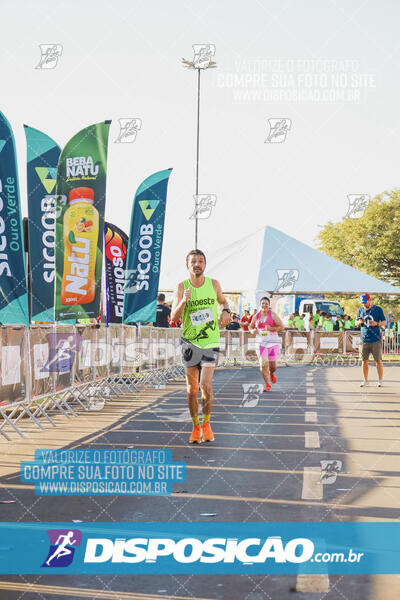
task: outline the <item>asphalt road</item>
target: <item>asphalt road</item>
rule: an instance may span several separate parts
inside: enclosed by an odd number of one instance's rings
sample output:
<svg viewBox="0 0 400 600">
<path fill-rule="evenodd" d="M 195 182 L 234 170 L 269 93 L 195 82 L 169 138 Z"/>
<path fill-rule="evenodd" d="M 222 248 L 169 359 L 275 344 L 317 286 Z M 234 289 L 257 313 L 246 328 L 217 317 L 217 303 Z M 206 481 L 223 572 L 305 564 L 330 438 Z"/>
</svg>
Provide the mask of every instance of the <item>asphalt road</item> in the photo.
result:
<svg viewBox="0 0 400 600">
<path fill-rule="evenodd" d="M 360 370 L 356 367 L 315 367 L 302 365 L 279 367 L 277 382 L 268 393 L 245 400 L 243 385 L 261 383 L 261 378 L 257 368 L 219 369 L 214 376 L 214 405 L 212 422 L 216 442 L 195 446 L 187 444 L 191 426 L 187 410 L 184 381 L 144 394 L 124 398 L 123 411 L 117 401 L 98 425 L 98 429 L 84 434 L 86 414 L 77 417 L 75 434 L 64 435 L 63 423 L 40 434 L 40 447 L 59 446 L 103 448 L 171 448 L 174 460 L 187 463 L 187 480 L 174 486 L 174 493 L 168 497 L 37 497 L 30 486 L 22 485 L 11 458 L 13 451 L 18 460 L 30 459 L 39 443 L 37 435 L 20 445 L 16 442 L 2 442 L 1 477 L 1 499 L 13 498 L 16 503 L 0 505 L 1 521 L 177 521 L 198 522 L 231 521 L 390 521 L 399 519 L 400 499 L 399 457 L 400 453 L 399 419 L 400 397 L 399 391 L 400 367 L 386 367 L 384 388 L 359 388 Z M 312 600 L 397 600 L 400 596 L 400 576 L 358 576 L 324 575 L 303 577 L 278 575 L 260 576 L 236 575 L 217 575 L 89 576 L 85 575 L 21 576 L 0 576 L 0 600 L 57 600 L 63 598 L 99 598 L 133 600 L 189 599 L 198 600 Z M 325 460 L 341 461 L 341 467 L 335 482 L 321 485 L 321 461 Z M 371 369 L 371 380 L 377 375 Z"/>
</svg>

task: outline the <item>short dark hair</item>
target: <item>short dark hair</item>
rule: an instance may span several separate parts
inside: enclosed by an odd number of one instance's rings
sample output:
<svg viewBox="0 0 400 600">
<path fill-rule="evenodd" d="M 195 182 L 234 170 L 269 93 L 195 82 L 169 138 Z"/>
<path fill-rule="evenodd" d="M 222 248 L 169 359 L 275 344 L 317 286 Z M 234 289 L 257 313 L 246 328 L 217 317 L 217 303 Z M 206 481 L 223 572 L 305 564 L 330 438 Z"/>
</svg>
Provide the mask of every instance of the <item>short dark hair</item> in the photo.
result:
<svg viewBox="0 0 400 600">
<path fill-rule="evenodd" d="M 262 301 L 265 300 L 269 302 L 270 304 L 270 298 L 266 296 L 262 297 L 260 300 L 260 305 Z"/>
<path fill-rule="evenodd" d="M 164 302 L 165 300 L 165 294 L 161 293 L 158 296 L 158 301 L 160 302 Z"/>
<path fill-rule="evenodd" d="M 186 257 L 186 265 L 188 265 L 188 261 L 190 256 L 195 255 L 202 255 L 204 258 L 205 263 L 206 261 L 206 257 L 203 251 L 202 251 L 198 249 L 194 249 L 189 252 Z"/>
</svg>

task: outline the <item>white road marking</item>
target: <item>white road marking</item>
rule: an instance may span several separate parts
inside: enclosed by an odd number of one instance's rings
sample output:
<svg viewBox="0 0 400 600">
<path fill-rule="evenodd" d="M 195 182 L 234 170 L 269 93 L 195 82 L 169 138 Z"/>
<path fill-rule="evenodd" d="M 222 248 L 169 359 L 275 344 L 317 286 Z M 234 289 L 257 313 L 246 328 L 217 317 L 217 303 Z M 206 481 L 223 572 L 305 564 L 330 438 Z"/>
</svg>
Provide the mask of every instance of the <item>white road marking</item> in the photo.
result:
<svg viewBox="0 0 400 600">
<path fill-rule="evenodd" d="M 317 500 L 321 500 L 323 497 L 323 486 L 320 481 L 321 475 L 321 467 L 304 467 L 303 474 L 302 499 Z"/>
<path fill-rule="evenodd" d="M 306 411 L 305 414 L 305 422 L 310 423 L 317 423 L 317 412 L 311 411 Z"/>
<path fill-rule="evenodd" d="M 326 593 L 330 591 L 330 585 L 329 578 L 328 574 L 298 574 L 296 581 L 296 592 L 311 593 Z"/>
<path fill-rule="evenodd" d="M 305 448 L 320 448 L 320 444 L 319 433 L 316 431 L 308 431 L 306 432 L 305 433 Z"/>
</svg>

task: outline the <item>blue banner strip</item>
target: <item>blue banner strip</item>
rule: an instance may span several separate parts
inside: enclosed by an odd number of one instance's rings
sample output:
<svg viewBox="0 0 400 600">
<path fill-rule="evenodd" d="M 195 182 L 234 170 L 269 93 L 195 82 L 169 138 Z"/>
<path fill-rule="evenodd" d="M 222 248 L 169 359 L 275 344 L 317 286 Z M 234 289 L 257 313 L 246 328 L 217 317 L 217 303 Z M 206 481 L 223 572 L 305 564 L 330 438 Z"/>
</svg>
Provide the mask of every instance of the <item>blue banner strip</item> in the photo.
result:
<svg viewBox="0 0 400 600">
<path fill-rule="evenodd" d="M 400 522 L 368 523 L 270 523 L 260 522 L 234 523 L 230 522 L 172 523 L 19 523 L 0 523 L 0 574 L 60 574 L 77 573 L 100 574 L 166 574 L 170 573 L 203 574 L 300 574 L 396 574 L 400 573 Z"/>
</svg>

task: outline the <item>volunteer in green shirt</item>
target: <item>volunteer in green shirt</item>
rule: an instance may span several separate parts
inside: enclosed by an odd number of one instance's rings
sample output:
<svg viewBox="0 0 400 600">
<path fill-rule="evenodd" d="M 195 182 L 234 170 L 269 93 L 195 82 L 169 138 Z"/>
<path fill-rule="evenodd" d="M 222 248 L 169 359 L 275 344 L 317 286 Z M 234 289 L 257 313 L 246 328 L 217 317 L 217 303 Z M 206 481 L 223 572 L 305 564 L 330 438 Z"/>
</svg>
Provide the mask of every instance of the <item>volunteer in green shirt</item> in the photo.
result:
<svg viewBox="0 0 400 600">
<path fill-rule="evenodd" d="M 337 325 L 336 330 L 343 331 L 344 327 L 344 322 L 342 318 L 341 317 L 337 317 L 336 323 Z M 335 327 L 334 328 L 335 330 Z"/>
<path fill-rule="evenodd" d="M 297 323 L 300 318 L 299 314 L 296 311 L 294 314 L 293 322 L 294 328 L 297 328 Z"/>
<path fill-rule="evenodd" d="M 206 442 L 215 440 L 210 424 L 210 418 L 213 397 L 212 386 L 212 380 L 215 368 L 217 364 L 220 341 L 219 327 L 225 327 L 231 320 L 230 311 L 219 282 L 204 276 L 204 271 L 206 267 L 206 258 L 202 250 L 193 250 L 186 256 L 186 264 L 189 271 L 189 279 L 179 283 L 174 299 L 171 312 L 171 321 L 182 319 L 182 360 L 185 368 L 188 404 L 193 423 L 193 430 L 189 440 L 190 443 L 201 443 L 201 439 Z M 198 410 L 199 372 L 203 418 L 200 426 Z M 217 302 L 223 306 L 220 320 L 218 320 Z"/>
<path fill-rule="evenodd" d="M 332 316 L 329 314 L 328 314 L 325 319 L 323 325 L 323 327 L 324 331 L 329 332 L 334 330 L 334 324 L 332 320 Z"/>
<path fill-rule="evenodd" d="M 347 330 L 351 329 L 351 319 L 349 315 L 345 316 L 344 326 L 345 330 Z"/>
<path fill-rule="evenodd" d="M 299 332 L 300 331 L 304 331 L 305 327 L 305 322 L 303 316 L 301 317 L 299 316 L 296 321 L 295 324 Z"/>
</svg>

